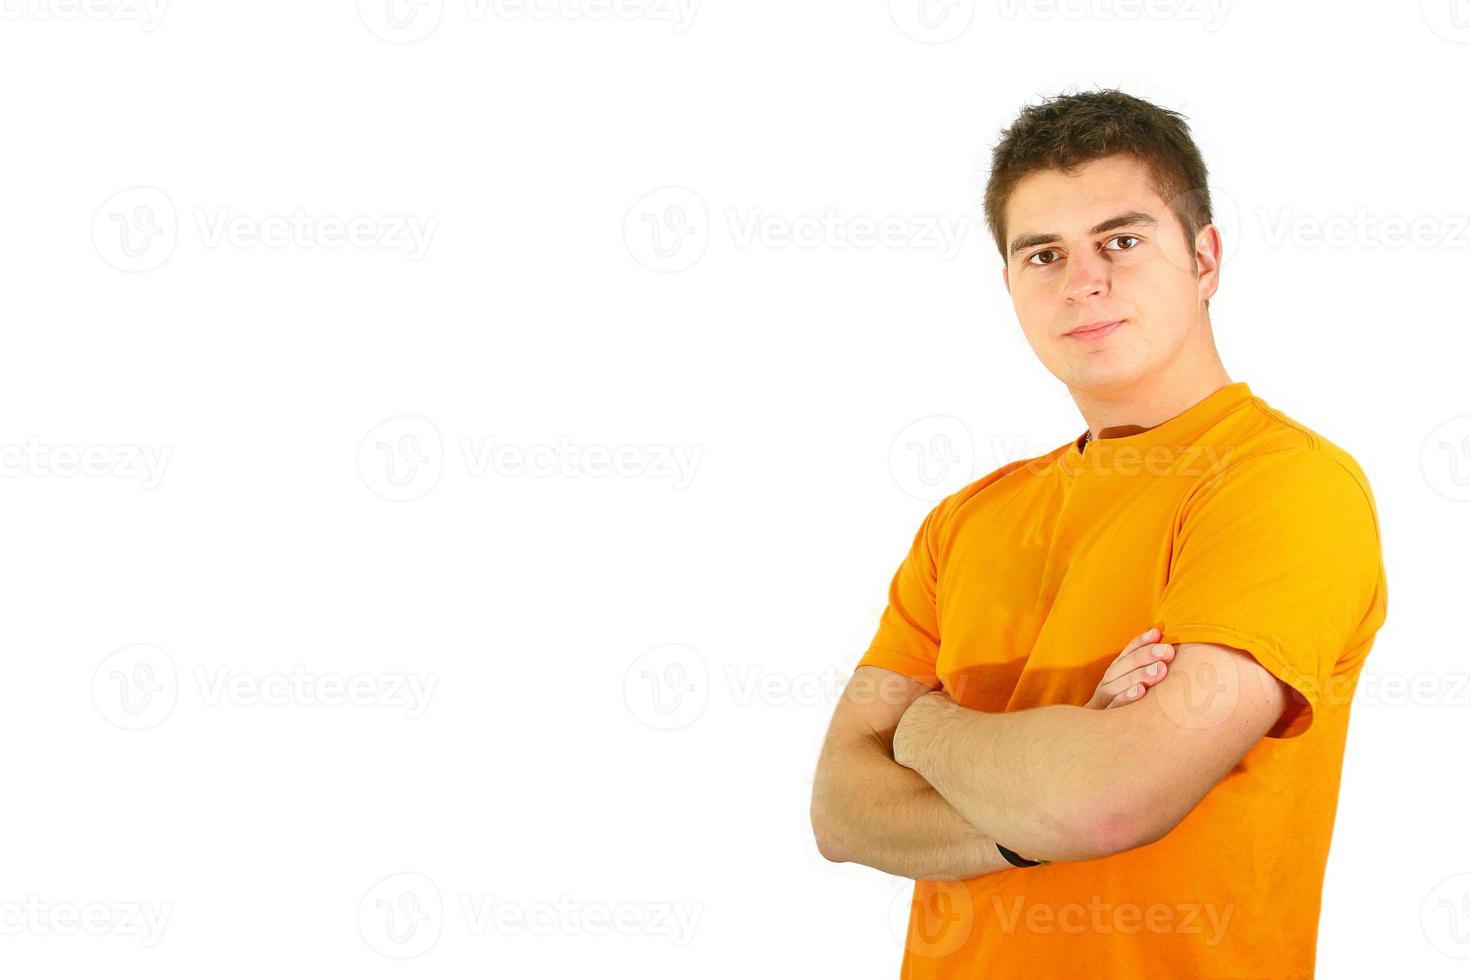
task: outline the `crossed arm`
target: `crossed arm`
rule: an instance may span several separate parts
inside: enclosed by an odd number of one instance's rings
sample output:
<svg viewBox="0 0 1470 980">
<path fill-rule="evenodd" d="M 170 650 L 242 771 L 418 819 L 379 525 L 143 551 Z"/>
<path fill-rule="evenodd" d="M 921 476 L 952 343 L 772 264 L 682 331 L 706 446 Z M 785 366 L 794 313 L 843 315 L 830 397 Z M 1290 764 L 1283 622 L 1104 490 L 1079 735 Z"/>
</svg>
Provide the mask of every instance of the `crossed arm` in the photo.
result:
<svg viewBox="0 0 1470 980">
<path fill-rule="evenodd" d="M 827 860 L 858 862 L 899 876 L 930 880 L 951 880 L 976 877 L 1009 867 L 994 846 L 995 842 L 973 826 L 917 772 L 895 762 L 892 749 L 895 731 L 908 707 L 931 690 L 905 675 L 875 667 L 858 667 L 835 709 L 814 778 L 811 818 L 818 848 Z"/>
<path fill-rule="evenodd" d="M 1135 703 L 1107 712 L 1063 704 L 1004 713 L 974 711 L 893 671 L 859 667 L 838 705 L 817 769 L 811 816 L 820 851 L 831 861 L 854 861 L 907 877 L 934 879 L 974 877 L 1009 868 L 993 846 L 997 839 L 1028 858 L 1062 861 L 1098 858 L 1152 843 L 1177 825 L 1276 722 L 1288 704 L 1290 689 L 1243 651 L 1215 643 L 1181 643 L 1166 677 Z"/>
</svg>

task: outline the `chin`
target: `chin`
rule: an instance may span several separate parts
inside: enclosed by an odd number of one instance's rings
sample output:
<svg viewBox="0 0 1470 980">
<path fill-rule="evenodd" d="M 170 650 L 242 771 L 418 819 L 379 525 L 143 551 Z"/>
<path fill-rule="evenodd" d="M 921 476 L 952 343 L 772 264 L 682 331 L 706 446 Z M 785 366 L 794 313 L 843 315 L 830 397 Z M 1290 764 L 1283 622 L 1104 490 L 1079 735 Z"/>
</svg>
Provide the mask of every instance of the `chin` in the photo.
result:
<svg viewBox="0 0 1470 980">
<path fill-rule="evenodd" d="M 1129 362 L 1118 363 L 1098 357 L 1089 363 L 1077 364 L 1068 364 L 1062 373 L 1052 372 L 1072 390 L 1104 392 L 1127 389 L 1135 386 L 1143 380 L 1147 373 L 1143 366 Z"/>
</svg>

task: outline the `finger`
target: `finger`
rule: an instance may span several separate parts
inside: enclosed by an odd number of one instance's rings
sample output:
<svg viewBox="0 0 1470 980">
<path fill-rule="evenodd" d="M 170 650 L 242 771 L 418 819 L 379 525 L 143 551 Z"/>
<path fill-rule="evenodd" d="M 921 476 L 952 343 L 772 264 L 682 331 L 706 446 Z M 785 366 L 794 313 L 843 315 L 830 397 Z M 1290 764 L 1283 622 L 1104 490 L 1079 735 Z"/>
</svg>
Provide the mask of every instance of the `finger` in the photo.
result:
<svg viewBox="0 0 1470 980">
<path fill-rule="evenodd" d="M 1104 710 L 1125 706 L 1140 701 L 1148 689 L 1148 685 L 1139 682 L 1128 686 L 1107 704 Z"/>
<path fill-rule="evenodd" d="M 1099 694 L 1104 697 L 1122 697 L 1137 686 L 1146 689 L 1162 680 L 1167 675 L 1168 665 L 1165 660 L 1156 660 L 1142 666 L 1129 670 L 1110 681 L 1100 685 Z"/>
<path fill-rule="evenodd" d="M 1146 666 L 1156 661 L 1170 661 L 1176 651 L 1172 644 L 1150 644 L 1121 655 L 1111 664 L 1105 673 L 1103 683 L 1108 683 L 1137 668 Z"/>
<path fill-rule="evenodd" d="M 1158 638 L 1159 630 L 1151 627 L 1148 631 L 1133 638 L 1128 642 L 1110 665 L 1110 670 L 1121 661 L 1125 660 L 1132 654 Z"/>
</svg>

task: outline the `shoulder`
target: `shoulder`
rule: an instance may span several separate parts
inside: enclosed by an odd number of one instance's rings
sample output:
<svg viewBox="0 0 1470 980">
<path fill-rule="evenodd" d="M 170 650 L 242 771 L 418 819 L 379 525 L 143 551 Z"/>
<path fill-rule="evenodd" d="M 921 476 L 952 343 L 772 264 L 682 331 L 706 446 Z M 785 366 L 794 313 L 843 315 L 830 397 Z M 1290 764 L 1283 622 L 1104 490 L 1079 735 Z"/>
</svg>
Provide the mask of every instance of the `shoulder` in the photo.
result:
<svg viewBox="0 0 1470 980">
<path fill-rule="evenodd" d="M 1307 501 L 1325 496 L 1366 505 L 1370 512 L 1375 511 L 1369 479 L 1355 458 L 1345 448 L 1257 397 L 1253 397 L 1221 427 L 1219 466 L 1195 490 L 1206 495 L 1223 489 L 1261 493 L 1286 493 Z"/>
<path fill-rule="evenodd" d="M 1010 461 L 974 480 L 940 500 L 931 510 L 925 523 L 936 545 L 949 533 L 958 517 L 982 502 L 996 499 L 998 495 L 1006 495 L 1050 477 L 1058 459 L 1065 454 L 1070 444 L 1066 444 L 1041 455 Z"/>
</svg>

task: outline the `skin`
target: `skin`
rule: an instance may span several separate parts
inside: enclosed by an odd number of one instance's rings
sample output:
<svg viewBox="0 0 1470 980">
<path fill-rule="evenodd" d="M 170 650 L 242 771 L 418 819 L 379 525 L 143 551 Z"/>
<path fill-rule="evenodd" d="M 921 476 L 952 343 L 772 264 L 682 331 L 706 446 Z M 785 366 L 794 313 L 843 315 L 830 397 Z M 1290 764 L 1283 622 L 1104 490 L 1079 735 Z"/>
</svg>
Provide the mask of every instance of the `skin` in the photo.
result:
<svg viewBox="0 0 1470 980">
<path fill-rule="evenodd" d="M 995 840 L 975 827 L 918 772 L 895 761 L 893 735 L 912 705 L 935 692 L 905 675 L 875 667 L 858 667 L 834 712 L 819 762 L 813 795 L 812 818 L 819 850 L 830 861 L 856 861 L 892 874 L 924 880 L 952 880 L 977 877 L 1011 868 L 995 847 Z M 1130 641 L 1106 670 L 1087 707 L 1100 712 L 1137 702 L 1165 677 L 1176 652 L 1173 645 L 1157 642 L 1159 630 L 1151 629 Z"/>
<path fill-rule="evenodd" d="M 1132 156 L 1120 155 L 1091 162 L 1070 176 L 1056 170 L 1030 174 L 1017 184 L 1006 207 L 1007 253 L 1003 277 L 1024 335 L 1043 366 L 1067 387 L 1095 439 L 1144 430 L 1172 418 L 1230 382 L 1218 355 L 1206 302 L 1218 289 L 1222 239 L 1214 224 L 1201 228 L 1192 241 L 1153 185 L 1146 168 Z M 1077 325 L 1121 319 L 1123 327 L 1092 341 L 1064 335 Z M 1132 211 L 1153 217 L 1153 224 L 1138 219 L 1095 235 L 1091 228 Z M 1051 241 L 1015 249 L 1016 244 L 1042 235 Z"/>
<path fill-rule="evenodd" d="M 1288 703 L 1288 689 L 1244 651 L 1209 643 L 1157 644 L 1154 630 L 1133 640 L 1109 668 L 1087 706 L 1056 705 L 1005 714 L 970 710 L 902 675 L 870 666 L 856 670 L 834 713 L 815 777 L 811 816 L 819 851 L 831 861 L 853 861 L 909 877 L 943 881 L 1011 870 L 994 848 L 996 839 L 1033 860 L 1087 860 L 1146 845 L 1172 830 L 1275 723 Z M 1088 163 L 1071 173 L 1041 171 L 1020 180 L 1007 204 L 1004 279 L 1027 342 L 1046 368 L 1066 386 L 1096 440 L 1143 431 L 1176 416 L 1230 382 L 1216 350 L 1206 302 L 1218 289 L 1222 240 L 1213 224 L 1188 237 L 1139 160 L 1122 154 Z M 1219 715 L 1201 719 L 1190 712 L 1191 684 L 1206 680 L 1232 688 Z M 1086 339 L 1066 336 L 1074 327 L 1111 319 L 1125 321 L 1107 336 Z M 1161 660 L 1157 674 L 1145 673 L 1150 660 Z"/>
<path fill-rule="evenodd" d="M 1180 643 L 1167 677 L 1151 688 L 1142 699 L 1117 711 L 1098 711 L 1062 704 L 998 714 L 962 708 L 941 691 L 920 695 L 901 718 L 892 743 L 895 762 L 917 772 L 969 822 L 1022 855 L 1035 859 L 1070 861 L 1105 857 L 1152 843 L 1176 827 L 1274 725 L 1288 705 L 1288 688 L 1244 651 L 1212 643 Z M 1196 711 L 1192 697 L 1209 684 L 1217 691 L 1206 711 Z"/>
</svg>

